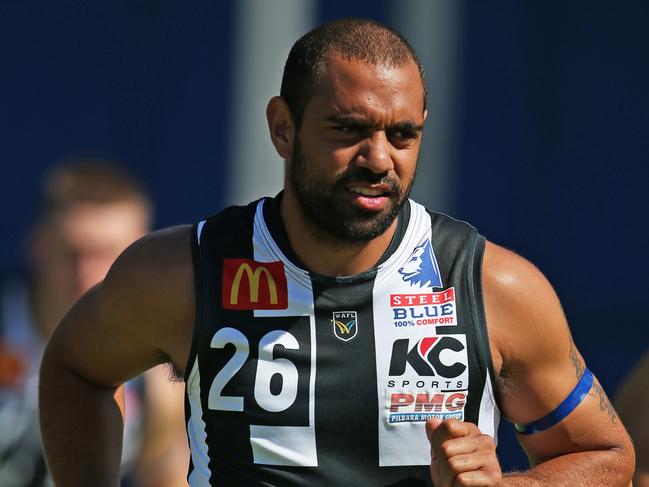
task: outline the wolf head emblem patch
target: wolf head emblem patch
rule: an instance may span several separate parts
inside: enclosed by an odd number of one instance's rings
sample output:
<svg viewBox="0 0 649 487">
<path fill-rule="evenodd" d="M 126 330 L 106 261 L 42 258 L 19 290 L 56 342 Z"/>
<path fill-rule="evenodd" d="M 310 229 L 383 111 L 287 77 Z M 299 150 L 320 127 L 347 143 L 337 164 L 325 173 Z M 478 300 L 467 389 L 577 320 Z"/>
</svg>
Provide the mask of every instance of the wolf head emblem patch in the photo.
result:
<svg viewBox="0 0 649 487">
<path fill-rule="evenodd" d="M 397 271 L 402 275 L 402 279 L 407 282 L 412 286 L 416 285 L 421 288 L 428 287 L 443 287 L 439 268 L 429 239 L 415 248 L 407 263 Z"/>
</svg>

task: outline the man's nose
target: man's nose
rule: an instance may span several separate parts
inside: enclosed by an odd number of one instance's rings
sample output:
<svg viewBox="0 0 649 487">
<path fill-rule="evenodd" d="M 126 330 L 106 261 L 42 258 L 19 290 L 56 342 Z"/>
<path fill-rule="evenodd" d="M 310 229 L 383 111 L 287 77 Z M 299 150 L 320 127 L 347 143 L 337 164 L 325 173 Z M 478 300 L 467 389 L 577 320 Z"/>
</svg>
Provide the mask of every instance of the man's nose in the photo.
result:
<svg viewBox="0 0 649 487">
<path fill-rule="evenodd" d="M 382 174 L 387 172 L 393 168 L 393 163 L 390 151 L 390 143 L 384 131 L 378 130 L 371 134 L 371 136 L 365 139 L 362 144 L 361 152 L 357 160 L 357 166 L 364 167 L 377 174 Z"/>
</svg>

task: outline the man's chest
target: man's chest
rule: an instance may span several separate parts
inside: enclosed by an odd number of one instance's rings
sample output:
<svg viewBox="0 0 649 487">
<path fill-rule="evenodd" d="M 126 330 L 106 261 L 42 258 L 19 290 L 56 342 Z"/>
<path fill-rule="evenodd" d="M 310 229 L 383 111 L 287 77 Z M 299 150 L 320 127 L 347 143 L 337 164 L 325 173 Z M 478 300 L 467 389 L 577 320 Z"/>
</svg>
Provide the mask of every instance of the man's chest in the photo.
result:
<svg viewBox="0 0 649 487">
<path fill-rule="evenodd" d="M 234 310 L 218 304 L 208 316 L 197 364 L 200 375 L 200 395 L 205 406 L 203 413 L 208 430 L 231 429 L 231 437 L 246 438 L 239 446 L 251 457 L 252 462 L 277 465 L 316 466 L 324 451 L 347 452 L 351 455 L 364 452 L 376 466 L 428 464 L 430 455 L 423 424 L 431 417 L 464 419 L 470 380 L 470 342 L 459 319 L 456 293 L 453 287 L 416 293 L 402 280 L 388 279 L 334 286 L 314 282 L 311 289 L 295 289 L 288 280 L 286 308 L 281 310 Z M 247 299 L 251 292 L 247 289 L 242 298 Z M 221 293 L 229 299 L 232 293 Z"/>
</svg>

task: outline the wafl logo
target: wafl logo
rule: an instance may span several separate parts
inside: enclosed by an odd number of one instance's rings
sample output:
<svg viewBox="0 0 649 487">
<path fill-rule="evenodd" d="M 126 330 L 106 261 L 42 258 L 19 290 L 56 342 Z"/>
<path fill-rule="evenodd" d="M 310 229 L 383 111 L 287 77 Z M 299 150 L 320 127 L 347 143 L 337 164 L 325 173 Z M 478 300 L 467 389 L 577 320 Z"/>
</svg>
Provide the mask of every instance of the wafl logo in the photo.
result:
<svg viewBox="0 0 649 487">
<path fill-rule="evenodd" d="M 341 340 L 348 341 L 352 339 L 356 336 L 358 328 L 357 321 L 357 313 L 354 311 L 341 311 L 337 312 L 333 312 L 333 327 L 335 336 Z"/>
<path fill-rule="evenodd" d="M 439 269 L 430 241 L 427 239 L 424 243 L 416 247 L 409 260 L 398 272 L 404 277 L 401 278 L 412 286 L 417 284 L 420 288 L 427 287 L 443 287 Z"/>
</svg>

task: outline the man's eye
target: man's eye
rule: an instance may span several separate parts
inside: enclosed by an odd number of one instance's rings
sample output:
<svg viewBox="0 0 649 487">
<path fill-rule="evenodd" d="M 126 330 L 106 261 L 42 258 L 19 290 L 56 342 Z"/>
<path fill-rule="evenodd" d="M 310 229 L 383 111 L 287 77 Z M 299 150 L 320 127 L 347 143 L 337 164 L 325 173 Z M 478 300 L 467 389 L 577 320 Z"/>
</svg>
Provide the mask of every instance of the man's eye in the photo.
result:
<svg viewBox="0 0 649 487">
<path fill-rule="evenodd" d="M 390 134 L 392 137 L 404 140 L 410 140 L 416 138 L 416 133 L 412 131 L 404 130 L 399 130 L 395 131 Z"/>
<path fill-rule="evenodd" d="M 340 126 L 339 125 L 338 130 L 344 133 L 358 133 L 361 131 L 361 127 L 348 125 L 346 126 Z"/>
</svg>

